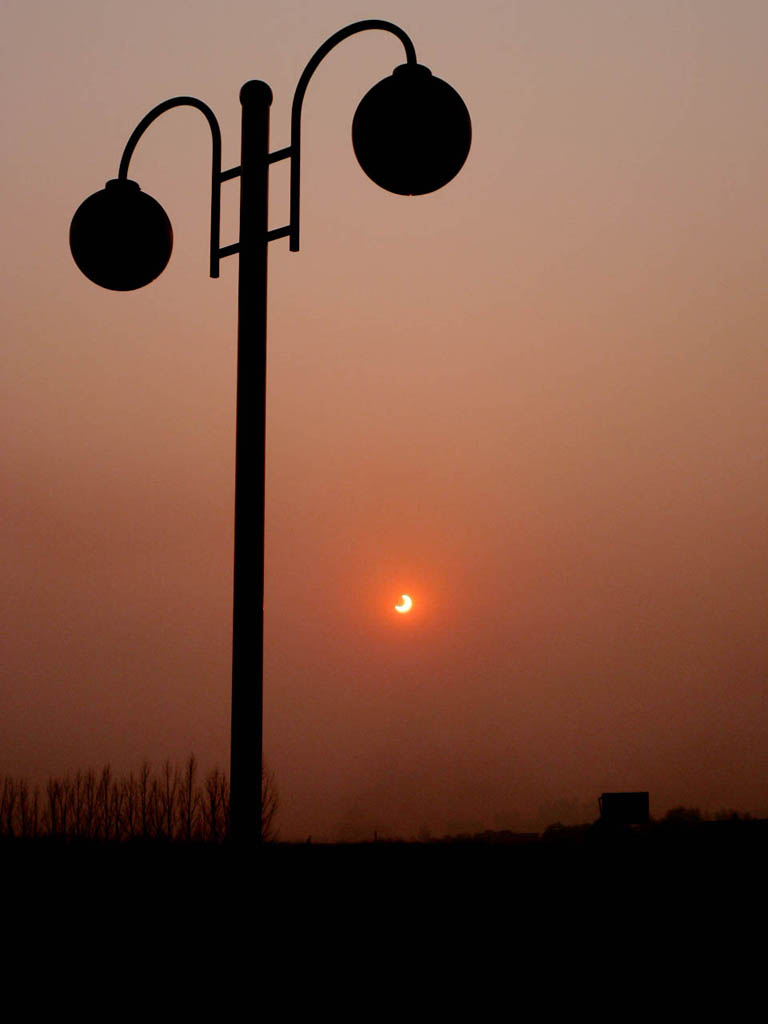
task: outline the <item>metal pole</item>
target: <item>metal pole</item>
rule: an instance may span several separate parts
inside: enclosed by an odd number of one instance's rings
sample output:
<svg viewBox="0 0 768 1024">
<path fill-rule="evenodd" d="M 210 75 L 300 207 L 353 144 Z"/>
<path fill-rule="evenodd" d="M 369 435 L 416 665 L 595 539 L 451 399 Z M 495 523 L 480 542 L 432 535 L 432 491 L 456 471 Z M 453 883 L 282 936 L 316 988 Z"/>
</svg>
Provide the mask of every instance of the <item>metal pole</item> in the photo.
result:
<svg viewBox="0 0 768 1024">
<path fill-rule="evenodd" d="M 239 253 L 234 575 L 232 698 L 230 785 L 230 837 L 240 846 L 259 843 L 262 838 L 262 749 L 264 539 L 266 373 L 269 122 L 272 93 L 267 83 L 249 80 L 240 91 L 242 110 Z"/>
</svg>

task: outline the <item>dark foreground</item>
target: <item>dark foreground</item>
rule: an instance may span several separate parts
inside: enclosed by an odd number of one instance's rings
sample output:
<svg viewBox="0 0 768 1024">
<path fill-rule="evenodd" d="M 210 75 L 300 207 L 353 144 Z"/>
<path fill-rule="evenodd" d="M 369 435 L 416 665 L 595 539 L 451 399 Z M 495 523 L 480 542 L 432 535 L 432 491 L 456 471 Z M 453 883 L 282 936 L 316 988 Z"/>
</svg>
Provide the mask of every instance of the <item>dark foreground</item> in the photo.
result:
<svg viewBox="0 0 768 1024">
<path fill-rule="evenodd" d="M 256 849 L 238 849 L 226 844 L 137 840 L 113 843 L 49 839 L 0 839 L 0 870 L 6 898 L 32 891 L 99 899 L 126 897 L 166 901 L 190 899 L 202 907 L 213 902 L 250 901 L 264 909 L 331 899 L 354 908 L 367 900 L 412 895 L 458 901 L 477 895 L 513 899 L 519 907 L 558 892 L 564 899 L 586 893 L 593 902 L 632 900 L 648 892 L 703 886 L 702 895 L 752 886 L 755 895 L 768 878 L 768 820 L 705 822 L 687 828 L 566 828 L 531 837 L 500 833 L 427 842 L 388 841 L 341 844 L 267 843 Z"/>
<path fill-rule="evenodd" d="M 721 978 L 728 955 L 752 978 L 755 925 L 763 927 L 768 866 L 768 822 L 732 826 L 725 822 L 684 830 L 567 830 L 544 839 L 331 845 L 271 844 L 250 852 L 221 845 L 155 841 L 107 843 L 6 840 L 0 843 L 4 935 L 12 941 L 5 969 L 9 982 L 31 964 L 35 978 L 26 991 L 36 1000 L 47 993 L 56 1007 L 87 1001 L 117 1017 L 126 1000 L 137 1002 L 143 1017 L 186 1015 L 197 1020 L 205 998 L 216 1019 L 245 1005 L 256 1020 L 267 996 L 287 1009 L 285 1016 L 333 1011 L 341 1019 L 378 1019 L 379 1009 L 390 1002 L 389 1016 L 404 1020 L 434 1016 L 436 999 L 452 1017 L 462 998 L 467 1019 L 492 1011 L 499 997 L 518 1008 L 545 1007 L 547 1020 L 559 1005 L 569 1014 L 576 1003 L 607 1009 L 590 1015 L 597 1020 L 636 1020 L 615 1008 L 645 1004 L 648 1018 L 670 1002 L 652 986 L 675 984 L 689 1010 L 691 989 L 709 994 L 710 977 Z M 162 991 L 162 1015 L 155 992 Z"/>
</svg>

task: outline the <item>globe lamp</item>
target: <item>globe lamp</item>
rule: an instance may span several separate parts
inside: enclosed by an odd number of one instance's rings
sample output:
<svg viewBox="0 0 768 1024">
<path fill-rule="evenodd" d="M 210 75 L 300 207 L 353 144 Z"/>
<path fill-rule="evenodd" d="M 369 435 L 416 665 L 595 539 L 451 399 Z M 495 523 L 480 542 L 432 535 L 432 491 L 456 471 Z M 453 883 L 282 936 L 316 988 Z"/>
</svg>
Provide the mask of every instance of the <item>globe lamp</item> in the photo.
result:
<svg viewBox="0 0 768 1024">
<path fill-rule="evenodd" d="M 107 182 L 105 188 L 87 198 L 76 211 L 70 226 L 70 248 L 76 264 L 86 277 L 99 286 L 116 291 L 130 291 L 143 287 L 159 276 L 167 265 L 172 252 L 173 234 L 170 222 L 162 206 L 140 188 L 136 182 L 128 179 L 114 179 Z"/>
<path fill-rule="evenodd" d="M 377 184 L 388 191 L 402 195 L 423 195 L 439 189 L 454 178 L 466 160 L 471 145 L 471 122 L 467 108 L 457 92 L 423 65 L 415 63 L 398 66 L 392 75 L 376 84 L 362 99 L 353 118 L 352 137 L 355 154 L 365 173 Z"/>
</svg>

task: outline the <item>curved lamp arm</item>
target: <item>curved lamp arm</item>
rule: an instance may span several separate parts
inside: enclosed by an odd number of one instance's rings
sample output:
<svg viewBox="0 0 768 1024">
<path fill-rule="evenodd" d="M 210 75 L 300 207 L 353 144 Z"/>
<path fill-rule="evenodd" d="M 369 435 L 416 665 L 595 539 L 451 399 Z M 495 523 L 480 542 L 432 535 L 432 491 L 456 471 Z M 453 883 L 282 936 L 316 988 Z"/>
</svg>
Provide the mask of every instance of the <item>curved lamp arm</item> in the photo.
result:
<svg viewBox="0 0 768 1024">
<path fill-rule="evenodd" d="M 220 222 L 221 164 L 221 131 L 217 120 L 212 110 L 203 102 L 193 97 L 181 96 L 167 100 L 153 108 L 139 123 L 126 143 L 119 166 L 118 179 L 127 180 L 129 164 L 136 146 L 146 129 L 161 115 L 168 110 L 180 106 L 191 106 L 201 111 L 209 123 L 212 139 L 211 210 L 210 247 L 210 276 L 218 279 L 220 258 L 219 245 Z"/>
<path fill-rule="evenodd" d="M 323 43 L 309 61 L 300 78 L 295 91 L 292 105 L 290 154 L 291 158 L 290 191 L 290 251 L 299 251 L 300 177 L 301 145 L 300 137 L 302 105 L 308 84 L 313 74 L 326 55 L 339 43 L 351 35 L 371 29 L 388 31 L 397 37 L 402 43 L 405 50 L 407 63 L 415 64 L 417 60 L 414 46 L 408 35 L 400 28 L 394 24 L 386 21 L 373 19 L 353 23 L 338 31 Z"/>
</svg>

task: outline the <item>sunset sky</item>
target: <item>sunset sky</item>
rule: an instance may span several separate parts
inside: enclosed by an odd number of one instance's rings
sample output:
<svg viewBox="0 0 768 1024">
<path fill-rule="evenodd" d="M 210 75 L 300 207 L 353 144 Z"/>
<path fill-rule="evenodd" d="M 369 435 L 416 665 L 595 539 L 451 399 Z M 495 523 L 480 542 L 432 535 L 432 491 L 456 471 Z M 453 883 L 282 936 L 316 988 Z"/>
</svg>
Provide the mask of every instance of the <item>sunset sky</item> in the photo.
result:
<svg viewBox="0 0 768 1024">
<path fill-rule="evenodd" d="M 395 38 L 374 31 L 345 41 L 319 68 L 306 96 L 302 142 L 302 252 L 290 254 L 285 238 L 270 245 L 265 662 L 265 756 L 279 784 L 283 838 L 410 835 L 485 828 L 529 829 L 595 817 L 602 790 L 649 789 L 654 816 L 677 804 L 768 814 L 768 12 L 764 0 L 528 0 L 342 2 L 6 0 L 3 17 L 2 220 L 2 678 L 0 682 L 0 771 L 37 780 L 109 762 L 117 773 L 195 753 L 203 769 L 228 766 L 229 746 L 237 256 L 224 260 L 219 281 L 207 277 L 210 134 L 199 111 L 176 109 L 155 122 L 137 148 L 130 174 L 169 212 L 175 249 L 165 274 L 138 293 L 106 293 L 81 276 L 68 253 L 69 221 L 80 202 L 115 176 L 125 140 L 149 108 L 186 93 L 211 104 L 222 126 L 225 168 L 239 163 L 239 86 L 255 77 L 272 85 L 272 149 L 288 145 L 292 91 L 310 55 L 334 31 L 359 18 L 387 18 L 409 32 L 420 60 L 461 93 L 473 119 L 473 148 L 459 177 L 432 196 L 405 198 L 384 192 L 363 175 L 351 149 L 350 126 L 359 99 L 404 58 Z M 271 226 L 288 223 L 286 162 L 272 168 Z M 236 241 L 238 185 L 224 184 L 222 245 Z M 393 611 L 403 592 L 414 599 L 409 615 Z"/>
</svg>

